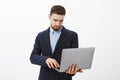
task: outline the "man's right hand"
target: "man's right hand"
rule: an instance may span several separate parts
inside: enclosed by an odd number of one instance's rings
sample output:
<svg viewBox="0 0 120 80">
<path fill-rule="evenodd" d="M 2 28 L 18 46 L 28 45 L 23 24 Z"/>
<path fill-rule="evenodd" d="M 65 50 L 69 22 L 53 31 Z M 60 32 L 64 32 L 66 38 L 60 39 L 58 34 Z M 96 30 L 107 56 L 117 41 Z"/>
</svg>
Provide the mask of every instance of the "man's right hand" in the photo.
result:
<svg viewBox="0 0 120 80">
<path fill-rule="evenodd" d="M 51 68 L 56 69 L 60 67 L 58 63 L 55 59 L 51 58 L 48 58 L 46 61 L 47 66 L 51 69 Z"/>
</svg>

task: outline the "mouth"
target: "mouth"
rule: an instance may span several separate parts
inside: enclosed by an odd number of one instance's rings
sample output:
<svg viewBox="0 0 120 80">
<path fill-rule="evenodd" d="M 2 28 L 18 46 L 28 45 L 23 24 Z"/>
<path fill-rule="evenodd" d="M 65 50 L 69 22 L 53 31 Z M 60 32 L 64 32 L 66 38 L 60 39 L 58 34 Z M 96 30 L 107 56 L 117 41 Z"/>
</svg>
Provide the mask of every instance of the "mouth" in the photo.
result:
<svg viewBox="0 0 120 80">
<path fill-rule="evenodd" d="M 60 28 L 61 27 L 55 26 L 53 27 L 52 28 L 56 31 L 58 31 Z"/>
</svg>

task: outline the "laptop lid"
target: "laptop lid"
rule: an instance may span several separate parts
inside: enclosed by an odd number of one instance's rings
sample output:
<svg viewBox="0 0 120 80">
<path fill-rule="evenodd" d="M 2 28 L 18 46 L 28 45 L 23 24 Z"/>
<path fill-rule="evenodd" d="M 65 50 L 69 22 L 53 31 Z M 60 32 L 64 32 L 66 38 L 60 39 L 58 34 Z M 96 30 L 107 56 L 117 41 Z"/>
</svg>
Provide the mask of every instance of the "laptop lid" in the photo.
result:
<svg viewBox="0 0 120 80">
<path fill-rule="evenodd" d="M 62 52 L 61 61 L 60 65 L 60 69 L 56 71 L 63 72 L 65 72 L 68 68 L 70 66 L 73 64 L 77 64 L 77 66 L 81 69 L 90 69 L 92 64 L 93 57 L 95 48 L 93 47 L 89 47 L 85 48 L 75 48 L 63 49 Z"/>
</svg>

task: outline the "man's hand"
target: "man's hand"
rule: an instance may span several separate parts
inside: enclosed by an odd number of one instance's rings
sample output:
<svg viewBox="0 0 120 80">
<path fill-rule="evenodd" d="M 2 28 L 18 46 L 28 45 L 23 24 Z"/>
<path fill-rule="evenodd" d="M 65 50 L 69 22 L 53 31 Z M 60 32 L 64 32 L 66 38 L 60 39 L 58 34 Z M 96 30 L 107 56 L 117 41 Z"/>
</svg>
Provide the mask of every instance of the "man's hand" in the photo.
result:
<svg viewBox="0 0 120 80">
<path fill-rule="evenodd" d="M 76 64 L 74 64 L 67 69 L 69 70 L 66 70 L 66 73 L 69 74 L 76 74 L 78 72 L 82 72 L 80 73 L 84 72 L 82 70 L 78 68 Z"/>
<path fill-rule="evenodd" d="M 55 69 L 56 67 L 56 69 L 60 67 L 57 61 L 56 60 L 52 58 L 48 58 L 46 61 L 46 63 L 51 70 L 51 68 Z"/>
</svg>

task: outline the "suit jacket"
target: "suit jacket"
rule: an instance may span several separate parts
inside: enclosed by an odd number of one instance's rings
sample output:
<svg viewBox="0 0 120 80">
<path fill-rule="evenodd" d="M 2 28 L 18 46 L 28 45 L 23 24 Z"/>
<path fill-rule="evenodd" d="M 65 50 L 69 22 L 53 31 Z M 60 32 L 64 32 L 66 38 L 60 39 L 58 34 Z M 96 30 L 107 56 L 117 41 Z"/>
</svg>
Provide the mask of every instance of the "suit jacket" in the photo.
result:
<svg viewBox="0 0 120 80">
<path fill-rule="evenodd" d="M 64 27 L 63 26 L 61 33 L 61 34 L 56 45 L 54 53 L 53 54 L 51 49 L 50 42 L 50 36 L 49 31 L 50 33 L 50 28 L 48 28 L 48 29 L 44 31 L 39 33 L 36 38 L 33 50 L 31 54 L 30 59 L 31 63 L 36 64 L 41 66 L 40 74 L 39 75 L 39 79 L 37 80 L 72 80 L 72 77 L 73 75 L 66 74 L 65 72 L 59 72 L 53 69 L 49 69 L 46 63 L 46 59 L 49 57 L 53 58 L 60 64 L 61 57 L 62 51 L 62 49 L 67 48 L 78 48 L 78 37 L 77 33 L 69 30 Z"/>
</svg>

